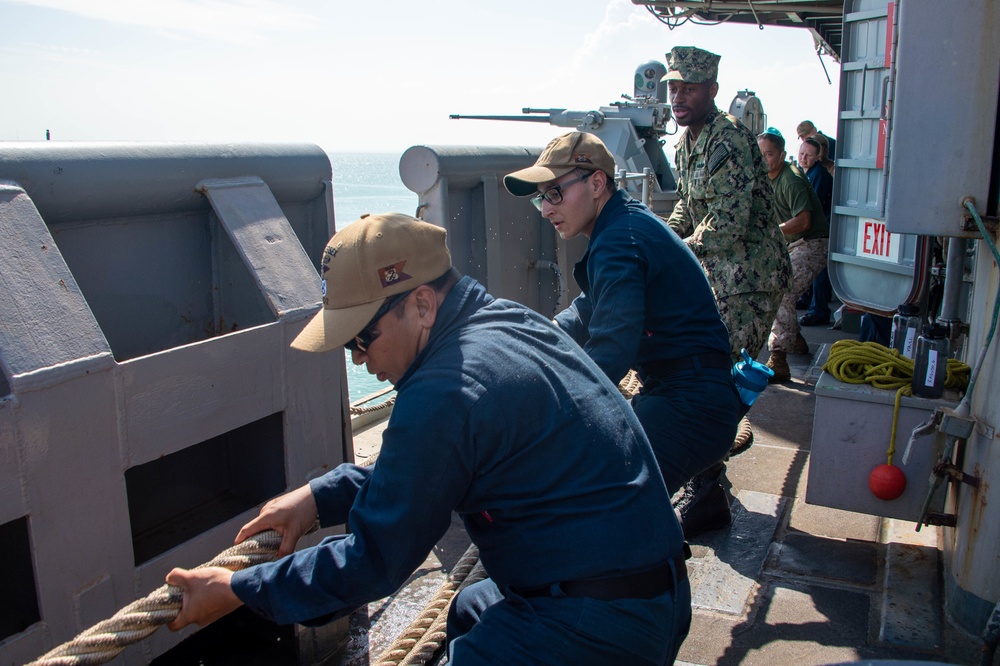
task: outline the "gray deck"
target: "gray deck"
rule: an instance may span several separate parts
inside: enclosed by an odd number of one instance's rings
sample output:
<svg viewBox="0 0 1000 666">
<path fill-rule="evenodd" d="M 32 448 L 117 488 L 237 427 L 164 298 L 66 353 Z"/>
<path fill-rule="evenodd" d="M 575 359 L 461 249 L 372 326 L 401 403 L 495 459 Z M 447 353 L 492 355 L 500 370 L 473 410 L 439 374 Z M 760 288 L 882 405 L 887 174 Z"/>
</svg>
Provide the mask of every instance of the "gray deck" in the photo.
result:
<svg viewBox="0 0 1000 666">
<path fill-rule="evenodd" d="M 877 659 L 940 661 L 965 664 L 979 663 L 979 640 L 951 627 L 942 615 L 939 529 L 925 528 L 917 534 L 912 523 L 810 505 L 804 503 L 815 398 L 812 385 L 831 342 L 856 335 L 815 327 L 802 329 L 813 353 L 789 357 L 794 381 L 768 388 L 750 412 L 755 438 L 752 448 L 728 462 L 735 519 L 731 527 L 692 540 L 693 557 L 688 561 L 695 619 L 677 661 L 682 664 L 757 664 L 803 666 Z M 371 664 L 420 609 L 464 552 L 467 540 L 459 522 L 407 587 L 391 599 L 376 603 L 353 617 L 351 645 L 341 664 Z M 380 432 L 377 427 L 355 437 L 360 459 L 376 449 Z"/>
</svg>

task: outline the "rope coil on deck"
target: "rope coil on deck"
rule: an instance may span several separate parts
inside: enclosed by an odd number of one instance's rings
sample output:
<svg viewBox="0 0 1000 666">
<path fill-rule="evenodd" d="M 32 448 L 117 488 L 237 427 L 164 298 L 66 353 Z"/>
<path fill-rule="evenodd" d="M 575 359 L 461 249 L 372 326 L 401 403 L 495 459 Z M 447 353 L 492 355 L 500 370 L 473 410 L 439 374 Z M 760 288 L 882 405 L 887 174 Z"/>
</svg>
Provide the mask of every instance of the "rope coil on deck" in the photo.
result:
<svg viewBox="0 0 1000 666">
<path fill-rule="evenodd" d="M 832 345 L 828 360 L 823 366 L 824 370 L 840 381 L 856 384 L 869 383 L 876 388 L 896 391 L 889 447 L 887 451 L 888 464 L 892 464 L 895 446 L 900 401 L 903 396 L 911 396 L 914 361 L 897 351 L 874 342 L 861 342 L 854 340 L 839 340 Z M 968 386 L 971 367 L 950 357 L 947 361 L 945 387 L 950 389 L 963 390 Z"/>
<path fill-rule="evenodd" d="M 26 666 L 87 666 L 105 663 L 119 654 L 124 648 L 145 638 L 153 633 L 162 625 L 171 622 L 180 612 L 183 592 L 177 587 L 163 585 L 145 597 L 123 608 L 110 618 L 99 623 L 81 633 L 71 640 L 46 653 Z M 234 571 L 247 568 L 273 559 L 281 542 L 281 535 L 272 529 L 250 536 L 246 541 L 229 548 L 198 568 L 213 566 L 221 567 Z"/>
</svg>

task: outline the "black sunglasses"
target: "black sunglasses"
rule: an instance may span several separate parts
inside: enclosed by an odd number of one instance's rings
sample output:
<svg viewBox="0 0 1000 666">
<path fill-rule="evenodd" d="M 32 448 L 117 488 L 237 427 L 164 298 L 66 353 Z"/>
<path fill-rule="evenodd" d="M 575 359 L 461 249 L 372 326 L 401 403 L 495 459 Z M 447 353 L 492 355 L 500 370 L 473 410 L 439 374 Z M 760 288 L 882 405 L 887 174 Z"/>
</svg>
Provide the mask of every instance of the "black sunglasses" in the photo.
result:
<svg viewBox="0 0 1000 666">
<path fill-rule="evenodd" d="M 366 326 L 352 339 L 345 343 L 344 347 L 350 351 L 357 351 L 362 353 L 366 353 L 368 348 L 380 334 L 380 331 L 376 328 L 378 321 L 394 307 L 408 296 L 412 290 L 388 297 Z"/>
</svg>

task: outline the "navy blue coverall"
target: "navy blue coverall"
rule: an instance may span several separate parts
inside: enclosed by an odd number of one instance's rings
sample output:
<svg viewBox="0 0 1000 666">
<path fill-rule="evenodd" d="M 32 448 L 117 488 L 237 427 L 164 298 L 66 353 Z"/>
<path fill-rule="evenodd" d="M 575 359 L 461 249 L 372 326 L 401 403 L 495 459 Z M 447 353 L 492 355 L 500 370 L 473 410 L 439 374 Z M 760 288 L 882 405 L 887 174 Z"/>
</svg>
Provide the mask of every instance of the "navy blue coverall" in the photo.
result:
<svg viewBox="0 0 1000 666">
<path fill-rule="evenodd" d="M 711 287 L 698 260 L 682 240 L 645 206 L 619 189 L 602 208 L 591 234 L 586 252 L 573 271 L 582 292 L 569 307 L 554 317 L 559 326 L 573 337 L 613 382 L 618 382 L 634 367 L 644 386 L 631 402 L 650 440 L 669 492 L 673 493 L 696 474 L 721 460 L 731 448 L 739 418 L 739 402 L 731 374 L 729 333 L 721 319 Z"/>
<path fill-rule="evenodd" d="M 530 309 L 509 301 L 493 299 L 478 282 L 466 276 L 452 288 L 438 311 L 428 342 L 397 384 L 397 398 L 376 464 L 371 469 L 345 464 L 310 482 L 323 527 L 346 522 L 350 531 L 276 561 L 234 573 L 230 586 L 251 610 L 280 623 L 324 623 L 394 592 L 403 584 L 448 529 L 453 510 L 460 515 L 501 598 L 493 599 L 474 625 L 449 643 L 451 662 L 458 666 L 492 663 L 660 664 L 672 661 L 690 623 L 690 589 L 683 573 L 682 536 L 676 519 L 664 520 L 660 508 L 670 502 L 650 447 L 636 416 L 612 383 L 564 332 Z M 666 568 L 672 589 L 652 598 L 598 599 L 561 594 L 559 582 L 615 578 Z M 472 585 L 455 601 L 476 604 Z"/>
</svg>

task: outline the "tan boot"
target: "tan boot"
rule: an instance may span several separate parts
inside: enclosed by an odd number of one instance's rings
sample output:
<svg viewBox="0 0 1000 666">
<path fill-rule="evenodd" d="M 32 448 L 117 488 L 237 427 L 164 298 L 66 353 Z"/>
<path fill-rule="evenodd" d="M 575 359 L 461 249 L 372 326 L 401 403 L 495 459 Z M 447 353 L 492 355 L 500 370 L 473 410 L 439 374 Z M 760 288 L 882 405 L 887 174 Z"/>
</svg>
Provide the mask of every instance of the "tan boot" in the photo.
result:
<svg viewBox="0 0 1000 666">
<path fill-rule="evenodd" d="M 802 333 L 798 333 L 794 342 L 791 354 L 809 354 L 809 347 L 807 342 L 801 334 Z"/>
<path fill-rule="evenodd" d="M 791 377 L 790 369 L 787 363 L 786 352 L 779 350 L 774 350 L 770 352 L 770 357 L 765 365 L 772 369 L 775 374 L 769 379 L 769 383 L 784 383 L 790 381 Z"/>
</svg>

